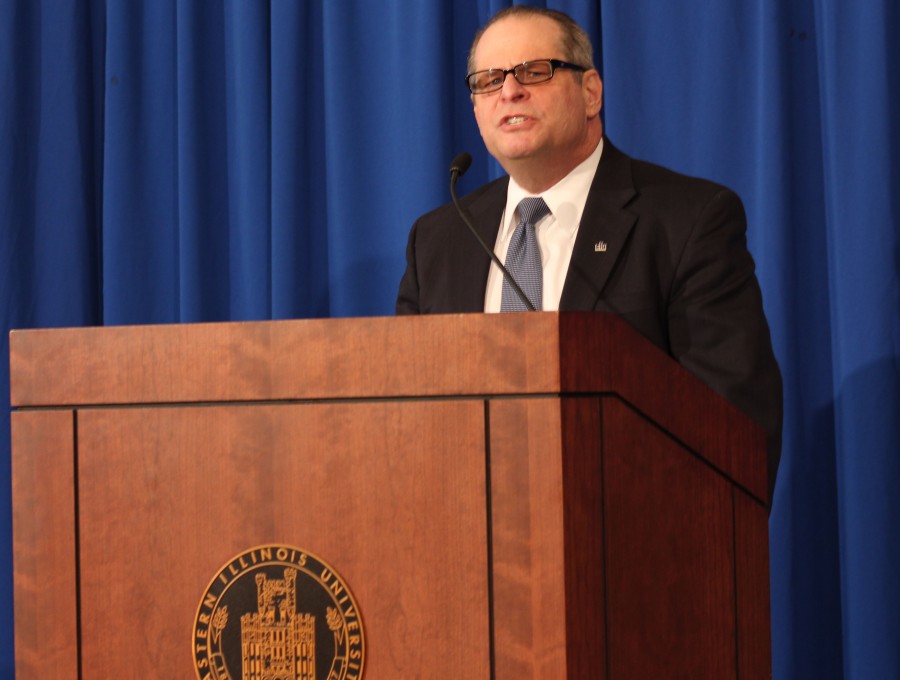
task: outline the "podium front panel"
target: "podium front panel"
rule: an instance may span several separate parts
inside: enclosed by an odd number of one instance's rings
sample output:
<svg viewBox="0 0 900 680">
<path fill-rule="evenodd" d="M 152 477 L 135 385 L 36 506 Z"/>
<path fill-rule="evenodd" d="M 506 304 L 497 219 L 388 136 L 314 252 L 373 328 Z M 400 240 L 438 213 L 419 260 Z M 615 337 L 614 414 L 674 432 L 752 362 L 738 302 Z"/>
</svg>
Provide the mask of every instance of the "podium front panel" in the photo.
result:
<svg viewBox="0 0 900 680">
<path fill-rule="evenodd" d="M 105 409 L 78 412 L 78 435 L 82 661 L 84 678 L 148 676 L 185 679 L 193 676 L 192 648 L 204 640 L 191 640 L 194 617 L 207 584 L 232 557 L 262 543 L 298 546 L 330 563 L 352 590 L 366 626 L 366 678 L 403 678 L 489 677 L 489 656 L 483 402 L 477 401 L 394 402 Z M 434 645 L 437 638 L 453 640 L 453 645 Z"/>
<path fill-rule="evenodd" d="M 13 519 L 13 560 L 15 591 L 15 640 L 17 677 L 53 680 L 76 680 L 78 676 L 78 630 L 76 550 L 76 503 L 74 485 L 74 419 L 71 411 L 15 412 L 11 418 Z"/>
</svg>

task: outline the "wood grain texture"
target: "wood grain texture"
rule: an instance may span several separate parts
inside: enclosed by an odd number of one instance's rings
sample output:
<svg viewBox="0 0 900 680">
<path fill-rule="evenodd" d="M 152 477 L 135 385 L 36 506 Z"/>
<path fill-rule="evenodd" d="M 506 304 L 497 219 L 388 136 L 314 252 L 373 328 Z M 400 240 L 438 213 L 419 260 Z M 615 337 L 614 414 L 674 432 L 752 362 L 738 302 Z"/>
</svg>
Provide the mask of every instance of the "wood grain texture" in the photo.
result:
<svg viewBox="0 0 900 680">
<path fill-rule="evenodd" d="M 220 568 L 239 552 L 267 542 L 300 546 L 330 563 L 353 591 L 367 629 L 366 679 L 410 678 L 489 677 L 489 657 L 483 403 L 479 402 L 419 402 L 97 410 L 83 413 L 79 429 L 82 538 L 82 613 L 84 678 L 134 677 L 135 669 L 152 669 L 153 677 L 193 678 L 191 628 L 203 592 Z"/>
<path fill-rule="evenodd" d="M 734 677 L 736 664 L 751 678 L 768 660 L 767 543 L 765 514 L 766 464 L 762 433 L 757 427 L 613 315 L 541 313 L 213 324 L 14 332 L 11 337 L 11 382 L 14 407 L 13 425 L 16 545 L 17 648 L 39 677 L 69 677 L 80 621 L 84 678 L 133 677 L 136 668 L 159 677 L 192 677 L 190 635 L 199 599 L 211 578 L 231 557 L 261 543 L 293 543 L 326 559 L 347 580 L 370 627 L 366 679 L 490 677 L 489 573 L 493 573 L 495 677 L 605 680 L 650 677 Z M 47 637 L 35 615 L 51 600 L 30 579 L 46 556 L 52 592 L 68 594 Z M 78 412 L 78 484 L 73 473 L 72 411 L 45 410 L 62 406 Z M 74 506 L 80 517 L 81 569 L 75 566 Z M 486 499 L 486 454 L 489 458 L 491 497 Z M 81 590 L 80 620 L 73 603 L 77 584 Z M 488 533 L 493 536 L 493 568 L 489 570 Z"/>
<path fill-rule="evenodd" d="M 727 481 L 684 448 L 644 422 L 641 416 L 612 398 L 603 404 L 603 452 L 605 504 L 609 677 L 618 680 L 657 678 L 693 680 L 697 678 L 736 679 L 734 560 L 731 489 Z"/>
<path fill-rule="evenodd" d="M 17 331 L 10 334 L 12 406 L 255 401 L 262 400 L 464 395 L 616 393 L 764 501 L 767 491 L 764 436 L 757 426 L 614 315 L 602 313 L 522 313 L 201 324 Z"/>
<path fill-rule="evenodd" d="M 486 315 L 453 315 L 449 316 L 312 320 L 15 331 L 10 335 L 11 370 L 15 375 L 12 402 L 15 406 L 60 404 L 74 401 L 81 404 L 203 402 L 463 394 L 510 393 L 547 390 L 558 383 L 558 364 L 542 353 L 519 353 L 502 363 L 495 358 L 527 336 L 548 346 L 554 334 L 550 318 L 536 326 L 523 314 L 502 323 L 485 323 Z"/>
<path fill-rule="evenodd" d="M 490 405 L 490 429 L 496 680 L 515 680 L 526 678 L 561 680 L 572 677 L 567 667 L 565 538 L 564 531 L 561 417 L 558 399 L 493 400 Z"/>
<path fill-rule="evenodd" d="M 739 679 L 744 680 L 768 680 L 772 677 L 768 532 L 768 512 L 739 490 L 735 490 L 736 576 L 738 624 L 738 649 Z"/>
<path fill-rule="evenodd" d="M 598 319 L 596 314 L 562 314 L 559 319 L 560 329 L 561 391 L 567 393 L 591 391 L 614 393 L 752 494 L 761 502 L 768 503 L 768 479 L 764 432 L 745 415 L 616 317 Z"/>
<path fill-rule="evenodd" d="M 609 399 L 584 397 L 560 399 L 563 430 L 563 446 L 562 450 L 566 579 L 567 650 L 569 677 L 573 680 L 584 678 L 606 680 L 607 647 L 603 532 L 603 501 L 601 404 Z"/>
<path fill-rule="evenodd" d="M 13 413 L 11 418 L 13 526 L 13 561 L 15 600 L 15 647 L 17 678 L 21 680 L 73 680 L 78 677 L 78 624 L 77 599 L 74 466 L 74 438 L 73 413 L 68 411 Z"/>
</svg>

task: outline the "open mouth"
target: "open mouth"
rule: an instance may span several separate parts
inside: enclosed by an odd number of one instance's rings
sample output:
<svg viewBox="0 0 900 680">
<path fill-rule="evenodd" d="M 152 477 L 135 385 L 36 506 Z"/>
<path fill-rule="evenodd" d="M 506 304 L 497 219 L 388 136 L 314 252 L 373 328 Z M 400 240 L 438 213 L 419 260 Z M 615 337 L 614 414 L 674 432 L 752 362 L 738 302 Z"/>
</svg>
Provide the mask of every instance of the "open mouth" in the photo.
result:
<svg viewBox="0 0 900 680">
<path fill-rule="evenodd" d="M 528 118 L 522 115 L 515 115 L 507 117 L 503 121 L 504 125 L 514 126 L 519 125 L 525 122 Z"/>
</svg>

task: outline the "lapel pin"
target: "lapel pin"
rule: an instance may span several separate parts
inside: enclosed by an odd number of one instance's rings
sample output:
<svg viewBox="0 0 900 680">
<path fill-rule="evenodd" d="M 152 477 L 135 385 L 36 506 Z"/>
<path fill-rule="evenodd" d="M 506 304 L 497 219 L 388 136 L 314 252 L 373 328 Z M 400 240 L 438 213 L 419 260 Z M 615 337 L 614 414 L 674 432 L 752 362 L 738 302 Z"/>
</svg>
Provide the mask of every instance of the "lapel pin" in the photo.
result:
<svg viewBox="0 0 900 680">
<path fill-rule="evenodd" d="M 594 251 L 597 252 L 606 252 L 607 250 L 607 243 L 604 241 L 598 241 L 594 246 Z"/>
</svg>

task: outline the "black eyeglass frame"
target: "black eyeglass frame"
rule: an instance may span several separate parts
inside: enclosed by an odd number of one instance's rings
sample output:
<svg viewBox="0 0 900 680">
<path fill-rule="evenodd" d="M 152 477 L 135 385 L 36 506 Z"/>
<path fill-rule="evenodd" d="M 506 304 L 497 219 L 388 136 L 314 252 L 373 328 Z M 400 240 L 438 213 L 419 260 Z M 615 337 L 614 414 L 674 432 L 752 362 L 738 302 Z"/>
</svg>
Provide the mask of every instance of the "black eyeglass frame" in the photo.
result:
<svg viewBox="0 0 900 680">
<path fill-rule="evenodd" d="M 533 59 L 517 65 L 509 69 L 503 69 L 495 68 L 478 71 L 467 74 L 464 79 L 467 87 L 472 95 L 489 94 L 502 89 L 508 75 L 512 74 L 518 83 L 524 86 L 528 86 L 543 83 L 552 79 L 557 69 L 567 69 L 579 72 L 587 72 L 590 68 L 556 59 Z M 517 74 L 518 70 L 537 63 L 549 63 L 550 67 L 550 73 L 548 77 L 538 81 L 523 83 L 519 78 Z M 496 88 L 475 92 L 470 82 L 473 77 L 481 74 L 495 72 L 503 75 Z"/>
</svg>

